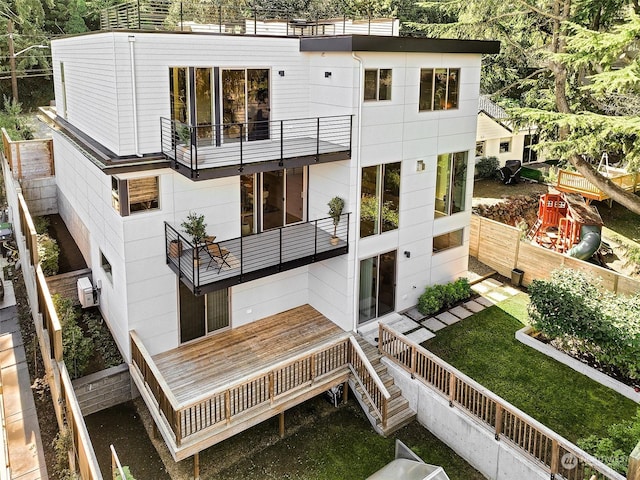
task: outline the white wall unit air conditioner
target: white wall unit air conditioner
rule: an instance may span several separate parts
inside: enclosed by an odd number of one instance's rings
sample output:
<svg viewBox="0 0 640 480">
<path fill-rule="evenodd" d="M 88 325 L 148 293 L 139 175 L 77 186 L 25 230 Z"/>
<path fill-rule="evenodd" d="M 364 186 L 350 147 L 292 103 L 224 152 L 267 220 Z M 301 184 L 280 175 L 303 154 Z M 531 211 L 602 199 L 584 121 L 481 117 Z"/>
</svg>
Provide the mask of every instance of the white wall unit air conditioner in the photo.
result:
<svg viewBox="0 0 640 480">
<path fill-rule="evenodd" d="M 94 288 L 89 277 L 82 277 L 77 280 L 77 284 L 78 298 L 82 307 L 85 308 L 92 307 L 98 305 L 98 290 Z"/>
</svg>

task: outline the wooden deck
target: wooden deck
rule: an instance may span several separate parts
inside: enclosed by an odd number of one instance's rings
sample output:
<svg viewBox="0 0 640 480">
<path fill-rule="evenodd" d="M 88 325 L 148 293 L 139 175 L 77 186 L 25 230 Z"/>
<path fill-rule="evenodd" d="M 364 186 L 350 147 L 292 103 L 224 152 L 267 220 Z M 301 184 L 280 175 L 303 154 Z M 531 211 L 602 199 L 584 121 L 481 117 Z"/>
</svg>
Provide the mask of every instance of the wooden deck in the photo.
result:
<svg viewBox="0 0 640 480">
<path fill-rule="evenodd" d="M 346 382 L 350 376 L 351 333 L 342 330 L 308 304 L 237 328 L 221 332 L 151 357 L 134 331 L 131 332 L 132 362 L 130 366 L 131 375 L 158 427 L 174 459 L 178 461 L 201 451 L 315 396 L 338 384 Z"/>
<path fill-rule="evenodd" d="M 579 173 L 563 170 L 559 170 L 556 189 L 562 192 L 571 193 L 576 193 L 582 195 L 588 202 L 592 200 L 601 201 L 609 199 L 608 195 L 590 182 Z M 640 174 L 634 173 L 610 173 L 610 180 L 626 191 L 635 192 L 640 189 Z"/>
<path fill-rule="evenodd" d="M 237 382 L 264 370 L 268 370 L 278 363 L 301 354 L 315 347 L 331 341 L 348 337 L 349 335 L 309 305 L 304 305 L 231 330 L 219 333 L 154 356 L 153 360 L 179 403 L 185 403 L 206 393 Z"/>
</svg>

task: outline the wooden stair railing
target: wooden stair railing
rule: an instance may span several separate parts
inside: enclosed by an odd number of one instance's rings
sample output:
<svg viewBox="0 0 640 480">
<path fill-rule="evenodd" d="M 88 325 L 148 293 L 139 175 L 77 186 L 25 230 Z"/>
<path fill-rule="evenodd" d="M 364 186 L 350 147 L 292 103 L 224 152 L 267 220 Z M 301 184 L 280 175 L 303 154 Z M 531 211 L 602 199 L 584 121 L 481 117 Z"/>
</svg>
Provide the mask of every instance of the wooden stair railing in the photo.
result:
<svg viewBox="0 0 640 480">
<path fill-rule="evenodd" d="M 387 412 L 388 403 L 391 396 L 377 374 L 374 368 L 355 338 L 356 337 L 350 336 L 350 350 L 349 367 L 357 383 L 361 386 L 363 391 L 381 422 L 383 430 L 386 429 L 388 417 Z"/>
</svg>

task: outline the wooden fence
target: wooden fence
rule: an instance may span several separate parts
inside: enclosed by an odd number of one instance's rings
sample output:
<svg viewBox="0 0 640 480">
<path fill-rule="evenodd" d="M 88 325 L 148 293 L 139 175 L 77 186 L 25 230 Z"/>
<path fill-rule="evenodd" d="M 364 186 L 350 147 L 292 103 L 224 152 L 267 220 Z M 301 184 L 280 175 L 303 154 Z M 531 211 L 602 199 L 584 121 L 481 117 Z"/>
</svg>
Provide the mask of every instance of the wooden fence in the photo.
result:
<svg viewBox="0 0 640 480">
<path fill-rule="evenodd" d="M 13 221 L 15 238 L 20 254 L 20 262 L 32 316 L 34 322 L 47 380 L 51 391 L 53 407 L 61 433 L 69 428 L 73 441 L 73 460 L 71 468 L 78 472 L 83 480 L 102 480 L 100 469 L 66 367 L 63 360 L 62 329 L 54 307 L 44 275 L 38 262 L 36 233 L 27 205 L 13 180 L 5 157 L 0 155 L 7 198 L 12 213 L 17 213 L 19 221 Z"/>
<path fill-rule="evenodd" d="M 472 215 L 470 232 L 470 254 L 502 275 L 509 277 L 513 268 L 523 270 L 523 284 L 528 285 L 532 280 L 537 279 L 549 278 L 552 271 L 562 267 L 569 268 L 585 272 L 602 280 L 603 287 L 613 292 L 632 295 L 640 291 L 640 281 L 631 278 L 618 273 L 566 255 L 521 240 L 521 233 L 519 229 L 476 215 Z"/>
<path fill-rule="evenodd" d="M 382 323 L 379 326 L 379 338 L 378 347 L 380 352 L 399 365 L 412 376 L 448 399 L 450 406 L 458 408 L 493 433 L 496 440 L 506 441 L 527 457 L 551 474 L 551 478 L 560 478 L 568 480 L 624 480 L 624 477 L 510 404 L 451 366 L 427 350 Z"/>
<path fill-rule="evenodd" d="M 52 139 L 43 139 L 12 141 L 6 131 L 3 127 L 1 130 L 5 157 L 14 177 L 19 180 L 38 178 L 53 176 L 55 172 L 54 166 L 53 145 Z"/>
</svg>

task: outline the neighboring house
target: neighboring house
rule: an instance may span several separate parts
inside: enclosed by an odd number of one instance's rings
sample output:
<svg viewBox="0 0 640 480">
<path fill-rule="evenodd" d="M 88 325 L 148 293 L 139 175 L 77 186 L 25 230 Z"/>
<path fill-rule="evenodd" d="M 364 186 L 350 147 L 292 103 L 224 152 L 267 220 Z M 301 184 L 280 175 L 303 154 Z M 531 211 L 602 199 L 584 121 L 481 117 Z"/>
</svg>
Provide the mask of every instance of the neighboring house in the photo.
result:
<svg viewBox="0 0 640 480">
<path fill-rule="evenodd" d="M 425 286 L 452 280 L 467 270 L 473 172 L 472 163 L 482 54 L 498 52 L 498 42 L 366 36 L 303 37 L 232 35 L 189 32 L 121 32 L 113 31 L 56 39 L 52 43 L 57 128 L 53 134 L 60 213 L 93 272 L 92 284 L 100 287 L 100 308 L 175 459 L 181 459 L 345 380 L 348 370 L 321 375 L 321 368 L 347 361 L 348 336 L 361 325 L 415 305 Z M 290 366 L 292 383 L 311 371 L 309 383 L 297 384 L 291 395 L 262 361 L 266 350 L 277 350 L 278 359 L 318 352 L 332 341 L 332 349 Z M 209 237 L 195 241 L 180 228 L 190 212 L 204 215 Z M 346 201 L 333 243 L 334 226 L 326 205 L 335 195 Z M 258 404 L 266 410 L 248 421 L 230 421 L 234 413 Z M 242 373 L 241 380 L 231 378 L 234 369 Z"/>
<path fill-rule="evenodd" d="M 496 157 L 502 167 L 507 160 L 520 160 L 524 163 L 537 162 L 539 154 L 531 147 L 538 143 L 537 130 L 535 126 L 517 129 L 513 125 L 506 111 L 501 107 L 492 101 L 488 95 L 480 95 L 478 103 L 476 146 L 475 157 Z"/>
</svg>

